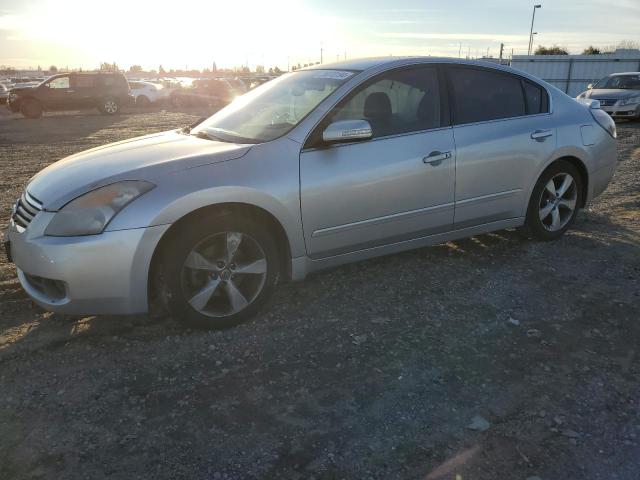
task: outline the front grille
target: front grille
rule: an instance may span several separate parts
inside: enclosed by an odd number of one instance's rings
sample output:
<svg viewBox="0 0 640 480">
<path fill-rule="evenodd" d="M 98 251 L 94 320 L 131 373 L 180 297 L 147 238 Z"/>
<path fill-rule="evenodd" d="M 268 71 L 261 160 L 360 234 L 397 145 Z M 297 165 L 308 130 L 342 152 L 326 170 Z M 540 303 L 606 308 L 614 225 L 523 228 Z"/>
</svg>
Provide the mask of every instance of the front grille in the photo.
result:
<svg viewBox="0 0 640 480">
<path fill-rule="evenodd" d="M 19 226 L 26 229 L 33 219 L 42 209 L 42 203 L 27 193 L 26 191 L 15 204 L 15 210 L 13 214 L 13 221 Z"/>
<path fill-rule="evenodd" d="M 598 99 L 600 103 L 601 106 L 613 106 L 616 102 L 618 100 L 614 99 Z"/>
</svg>

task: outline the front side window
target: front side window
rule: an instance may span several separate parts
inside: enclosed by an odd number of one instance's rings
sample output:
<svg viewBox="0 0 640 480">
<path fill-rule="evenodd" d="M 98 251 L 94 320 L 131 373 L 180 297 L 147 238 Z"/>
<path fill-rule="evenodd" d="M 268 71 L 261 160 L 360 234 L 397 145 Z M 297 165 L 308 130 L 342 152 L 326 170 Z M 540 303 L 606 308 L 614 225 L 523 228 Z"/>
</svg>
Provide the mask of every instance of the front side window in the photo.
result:
<svg viewBox="0 0 640 480">
<path fill-rule="evenodd" d="M 63 77 L 59 77 L 52 80 L 48 83 L 49 88 L 56 89 L 66 89 L 70 88 L 70 84 L 68 75 Z"/>
<path fill-rule="evenodd" d="M 441 111 L 439 85 L 437 69 L 433 67 L 424 67 L 390 72 L 377 77 L 373 82 L 358 89 L 340 106 L 335 111 L 329 121 L 364 119 L 372 125 L 373 138 L 419 131 L 435 128 L 441 126 Z"/>
<path fill-rule="evenodd" d="M 283 75 L 263 85 L 240 97 L 192 130 L 193 134 L 203 134 L 224 141 L 246 143 L 258 143 L 270 141 L 287 133 L 293 128 L 325 99 L 355 73 L 350 71 L 316 69 L 318 70 L 304 70 Z"/>
<path fill-rule="evenodd" d="M 519 78 L 515 76 L 493 71 L 475 68 L 453 67 L 448 70 L 453 99 L 454 123 L 461 124 L 516 117 L 525 115 L 525 104 L 521 82 Z"/>
</svg>

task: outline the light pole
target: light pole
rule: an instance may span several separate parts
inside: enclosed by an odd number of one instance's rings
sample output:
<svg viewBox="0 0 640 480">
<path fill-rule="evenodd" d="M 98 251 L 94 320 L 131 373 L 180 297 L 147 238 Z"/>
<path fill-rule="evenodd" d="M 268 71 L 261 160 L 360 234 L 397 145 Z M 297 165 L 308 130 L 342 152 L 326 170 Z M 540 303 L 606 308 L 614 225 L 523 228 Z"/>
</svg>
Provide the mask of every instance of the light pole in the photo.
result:
<svg viewBox="0 0 640 480">
<path fill-rule="evenodd" d="M 533 38 L 533 29 L 535 17 L 536 9 L 540 8 L 543 6 L 540 4 L 535 4 L 533 8 L 532 18 L 530 34 L 529 45 L 528 51 L 528 55 L 531 55 L 532 44 Z"/>
</svg>

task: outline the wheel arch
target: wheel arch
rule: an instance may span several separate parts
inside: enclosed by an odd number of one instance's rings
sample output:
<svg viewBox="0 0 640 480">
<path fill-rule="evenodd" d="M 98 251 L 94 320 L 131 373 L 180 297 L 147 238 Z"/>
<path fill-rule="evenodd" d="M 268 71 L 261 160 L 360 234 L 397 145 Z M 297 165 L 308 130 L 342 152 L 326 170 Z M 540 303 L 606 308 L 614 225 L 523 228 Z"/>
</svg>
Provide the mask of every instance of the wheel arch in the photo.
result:
<svg viewBox="0 0 640 480">
<path fill-rule="evenodd" d="M 241 215 L 245 217 L 249 217 L 262 224 L 274 235 L 280 256 L 280 263 L 279 268 L 280 278 L 288 282 L 291 278 L 291 265 L 292 257 L 290 240 L 281 222 L 270 212 L 263 208 L 253 204 L 238 202 L 226 202 L 203 206 L 185 214 L 173 223 L 160 239 L 154 250 L 149 267 L 147 287 L 148 288 L 147 297 L 150 304 L 153 299 L 157 285 L 156 281 L 160 259 L 163 251 L 184 226 L 189 223 L 219 215 Z"/>
<path fill-rule="evenodd" d="M 587 203 L 589 188 L 590 187 L 589 182 L 590 181 L 589 172 L 584 161 L 573 153 L 557 156 L 555 157 L 547 163 L 537 175 L 531 187 L 527 198 L 530 199 L 536 184 L 540 178 L 551 166 L 560 161 L 566 161 L 573 165 L 578 171 L 581 177 L 582 187 L 581 197 L 579 200 L 579 208 L 585 207 Z"/>
</svg>

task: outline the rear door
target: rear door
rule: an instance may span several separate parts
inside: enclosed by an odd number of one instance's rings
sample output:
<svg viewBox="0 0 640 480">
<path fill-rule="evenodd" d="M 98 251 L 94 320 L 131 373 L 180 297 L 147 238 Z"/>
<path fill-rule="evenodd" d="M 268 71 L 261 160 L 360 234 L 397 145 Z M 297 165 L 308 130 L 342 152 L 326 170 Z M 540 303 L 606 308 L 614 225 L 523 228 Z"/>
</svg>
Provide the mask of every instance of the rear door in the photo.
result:
<svg viewBox="0 0 640 480">
<path fill-rule="evenodd" d="M 495 69 L 470 66 L 457 65 L 447 67 L 456 152 L 455 229 L 525 216 L 530 187 L 535 183 L 537 174 L 553 153 L 556 145 L 556 132 L 550 117 L 548 96 L 545 89 L 517 75 Z"/>
<path fill-rule="evenodd" d="M 455 176 L 455 155 L 452 131 L 447 122 L 446 108 L 438 69 L 435 65 L 386 72 L 357 88 L 322 121 L 305 146 L 300 157 L 301 209 L 307 251 L 311 257 L 320 258 L 430 235 L 450 230 L 452 225 Z M 321 142 L 321 133 L 331 121 L 365 119 L 372 125 L 373 139 L 353 143 L 325 145 Z"/>
</svg>

